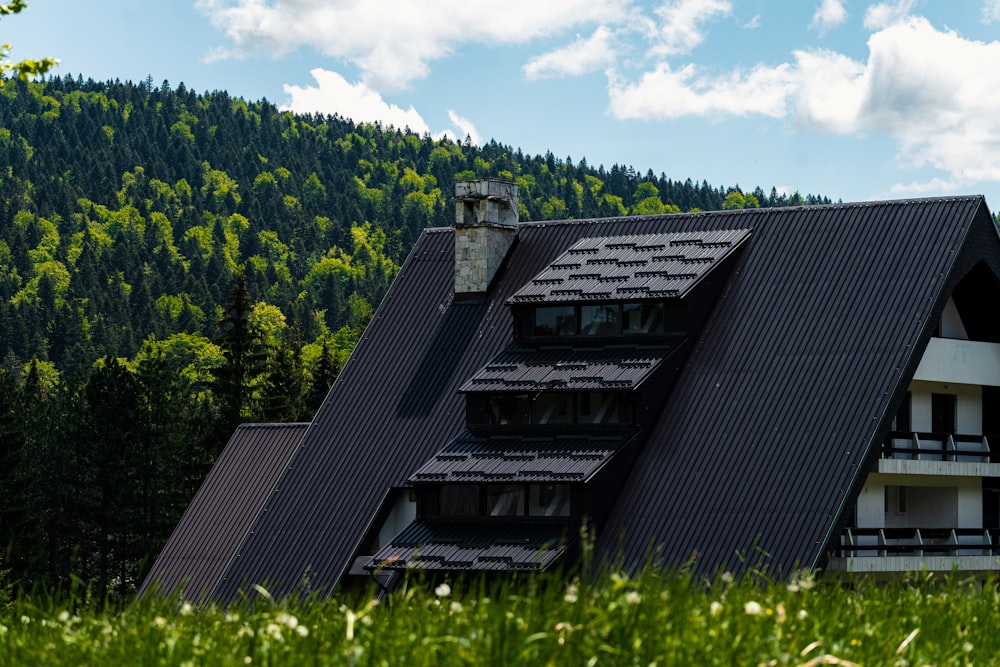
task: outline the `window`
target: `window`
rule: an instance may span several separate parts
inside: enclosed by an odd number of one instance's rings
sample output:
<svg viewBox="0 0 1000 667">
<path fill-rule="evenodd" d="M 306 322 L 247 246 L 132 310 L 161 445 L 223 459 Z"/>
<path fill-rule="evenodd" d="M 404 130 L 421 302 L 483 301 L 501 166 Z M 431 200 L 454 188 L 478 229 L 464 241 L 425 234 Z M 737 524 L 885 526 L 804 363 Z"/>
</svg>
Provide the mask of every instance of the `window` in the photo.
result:
<svg viewBox="0 0 1000 667">
<path fill-rule="evenodd" d="M 661 334 L 666 332 L 667 308 L 663 302 L 655 303 L 612 303 L 548 306 L 534 307 L 532 330 L 534 336 L 613 336 L 622 335 Z M 677 318 L 683 316 L 683 304 L 673 303 L 670 310 L 671 320 L 683 327 L 683 322 Z"/>
<path fill-rule="evenodd" d="M 602 392 L 588 392 L 579 394 L 577 418 L 577 423 L 584 424 L 599 424 L 620 423 L 620 412 L 621 394 Z"/>
<path fill-rule="evenodd" d="M 443 485 L 440 490 L 440 515 L 455 516 L 473 516 L 480 513 L 480 488 L 476 485 Z"/>
<path fill-rule="evenodd" d="M 539 336 L 566 335 L 576 335 L 576 306 L 569 305 L 567 306 L 557 306 L 539 307 L 535 309 L 534 328 L 534 335 Z"/>
<path fill-rule="evenodd" d="M 569 485 L 562 484 L 529 485 L 529 501 L 528 512 L 529 516 L 570 516 L 570 494 Z"/>
<path fill-rule="evenodd" d="M 884 510 L 886 514 L 894 513 L 895 514 L 905 514 L 907 511 L 907 487 L 901 486 L 887 486 L 884 487 Z"/>
<path fill-rule="evenodd" d="M 500 484 L 496 485 L 488 485 L 486 493 L 486 511 L 489 516 L 520 516 L 524 514 L 525 500 L 525 486 L 520 484 Z"/>
<path fill-rule="evenodd" d="M 574 397 L 573 393 L 543 392 L 538 395 L 533 402 L 532 408 L 533 424 L 572 424 L 574 420 Z"/>
<path fill-rule="evenodd" d="M 620 392 L 562 392 L 544 391 L 531 398 L 528 394 L 500 394 L 479 398 L 477 405 L 486 405 L 486 417 L 481 416 L 484 410 L 478 409 L 470 411 L 469 424 L 488 424 L 492 426 L 514 426 L 532 424 L 614 424 L 630 422 L 631 414 L 624 395 Z"/>
<path fill-rule="evenodd" d="M 580 333 L 584 335 L 607 336 L 619 334 L 620 304 L 604 304 L 602 305 L 580 305 Z"/>
<path fill-rule="evenodd" d="M 956 430 L 956 408 L 957 396 L 953 394 L 946 394 L 932 393 L 932 399 L 931 412 L 932 432 L 939 435 L 955 434 Z"/>
<path fill-rule="evenodd" d="M 895 417 L 892 430 L 899 432 L 911 432 L 911 412 L 912 396 L 911 392 L 907 392 L 901 405 Z"/>
<path fill-rule="evenodd" d="M 623 321 L 622 332 L 626 334 L 659 333 L 664 331 L 663 303 L 625 303 L 623 307 Z"/>
<path fill-rule="evenodd" d="M 494 425 L 517 425 L 530 423 L 529 397 L 525 394 L 518 395 L 506 395 L 490 396 L 489 401 L 489 424 Z"/>
</svg>

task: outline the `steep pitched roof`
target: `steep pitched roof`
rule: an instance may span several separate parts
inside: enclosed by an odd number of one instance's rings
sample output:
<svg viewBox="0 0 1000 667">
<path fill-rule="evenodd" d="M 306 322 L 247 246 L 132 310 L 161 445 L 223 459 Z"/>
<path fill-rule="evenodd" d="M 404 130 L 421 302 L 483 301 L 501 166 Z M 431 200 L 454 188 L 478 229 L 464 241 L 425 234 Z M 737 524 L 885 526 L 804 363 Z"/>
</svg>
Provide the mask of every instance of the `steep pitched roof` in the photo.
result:
<svg viewBox="0 0 1000 667">
<path fill-rule="evenodd" d="M 892 403 L 906 388 L 947 297 L 949 287 L 980 258 L 1000 259 L 997 231 L 981 196 L 776 210 L 755 226 L 751 249 L 746 253 L 701 337 L 656 428 L 640 454 L 605 530 L 601 548 L 608 558 L 621 547 L 626 563 L 640 563 L 652 547 L 666 562 L 678 563 L 693 558 L 703 572 L 725 566 L 734 570 L 760 562 L 779 572 L 820 565 L 846 508 L 850 508 L 894 413 Z"/>
<path fill-rule="evenodd" d="M 506 261 L 482 300 L 453 300 L 453 230 L 425 230 L 358 346 L 215 589 L 214 598 L 232 599 L 250 583 L 267 583 L 275 594 L 329 589 L 342 577 L 390 487 L 398 487 L 464 429 L 464 397 L 457 392 L 465 381 L 513 342 L 509 299 L 581 238 L 752 229 L 712 318 L 701 333 L 691 357 L 604 530 L 598 548 L 610 557 L 621 543 L 627 563 L 641 562 L 652 545 L 673 563 L 699 552 L 706 567 L 720 564 L 757 544 L 773 553 L 774 566 L 815 565 L 861 472 L 877 430 L 921 340 L 923 324 L 942 306 L 941 292 L 971 224 L 992 225 L 981 196 L 943 199 L 523 224 Z"/>
<path fill-rule="evenodd" d="M 162 550 L 139 591 L 140 597 L 153 587 L 164 593 L 178 593 L 186 599 L 199 600 L 212 590 L 249 527 L 269 491 L 287 463 L 309 425 L 304 423 L 286 424 L 243 424 L 237 428 Z"/>
</svg>

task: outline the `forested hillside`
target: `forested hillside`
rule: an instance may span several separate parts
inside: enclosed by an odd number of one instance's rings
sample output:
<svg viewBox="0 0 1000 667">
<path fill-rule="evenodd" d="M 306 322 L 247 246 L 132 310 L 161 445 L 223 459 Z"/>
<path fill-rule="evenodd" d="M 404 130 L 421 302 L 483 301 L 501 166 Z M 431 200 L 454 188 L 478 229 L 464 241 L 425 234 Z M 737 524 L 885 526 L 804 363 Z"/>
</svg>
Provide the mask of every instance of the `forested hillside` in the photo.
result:
<svg viewBox="0 0 1000 667">
<path fill-rule="evenodd" d="M 0 562 L 22 581 L 66 582 L 71 575 L 126 594 L 134 587 L 238 421 L 310 419 L 422 228 L 451 224 L 454 179 L 494 175 L 520 184 L 522 220 L 606 216 L 823 202 L 829 200 L 675 180 L 618 166 L 597 168 L 552 156 L 529 156 L 495 142 L 481 147 L 328 117 L 293 115 L 268 102 L 250 103 L 219 91 L 200 95 L 181 86 L 87 81 L 65 77 L 38 83 L 7 81 L 0 90 Z"/>
</svg>

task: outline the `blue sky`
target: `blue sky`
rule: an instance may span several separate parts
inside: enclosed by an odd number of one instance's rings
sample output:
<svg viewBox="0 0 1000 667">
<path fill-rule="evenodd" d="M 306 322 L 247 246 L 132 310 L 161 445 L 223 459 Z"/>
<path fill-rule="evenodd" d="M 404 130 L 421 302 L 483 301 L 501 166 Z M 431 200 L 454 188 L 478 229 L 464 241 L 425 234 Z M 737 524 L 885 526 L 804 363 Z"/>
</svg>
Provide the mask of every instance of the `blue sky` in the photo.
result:
<svg viewBox="0 0 1000 667">
<path fill-rule="evenodd" d="M 616 163 L 678 179 L 706 180 L 714 186 L 773 187 L 850 201 L 983 192 L 994 211 L 1000 210 L 1000 0 L 793 0 L 219 0 L 103 0 L 31 0 L 27 12 L 0 20 L 0 41 L 13 43 L 13 59 L 52 56 L 62 60 L 56 72 L 92 78 L 181 83 L 197 91 L 224 90 L 252 101 L 265 98 L 291 110 L 336 113 L 364 122 L 380 121 L 425 132 L 497 141 L 532 154 L 547 152 L 608 167 Z"/>
</svg>

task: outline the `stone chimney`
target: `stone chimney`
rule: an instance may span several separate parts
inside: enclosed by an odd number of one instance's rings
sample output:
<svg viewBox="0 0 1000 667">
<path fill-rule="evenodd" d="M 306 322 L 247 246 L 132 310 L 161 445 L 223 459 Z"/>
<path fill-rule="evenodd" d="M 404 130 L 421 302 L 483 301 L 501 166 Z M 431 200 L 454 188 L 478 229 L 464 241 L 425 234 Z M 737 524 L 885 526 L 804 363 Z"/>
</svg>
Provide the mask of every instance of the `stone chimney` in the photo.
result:
<svg viewBox="0 0 1000 667">
<path fill-rule="evenodd" d="M 519 212 L 518 188 L 514 182 L 490 179 L 456 181 L 455 278 L 455 295 L 471 295 L 485 293 L 506 255 L 516 234 Z"/>
</svg>

